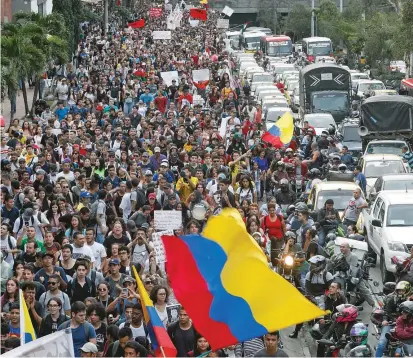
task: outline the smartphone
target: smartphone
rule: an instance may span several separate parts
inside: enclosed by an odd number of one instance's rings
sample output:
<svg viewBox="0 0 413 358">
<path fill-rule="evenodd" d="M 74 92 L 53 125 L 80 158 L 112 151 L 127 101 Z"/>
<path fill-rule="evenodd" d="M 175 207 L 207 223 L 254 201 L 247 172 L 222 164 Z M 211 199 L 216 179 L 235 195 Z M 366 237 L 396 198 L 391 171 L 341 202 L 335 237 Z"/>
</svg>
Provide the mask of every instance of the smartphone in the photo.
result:
<svg viewBox="0 0 413 358">
<path fill-rule="evenodd" d="M 129 294 L 128 288 L 123 288 L 121 292 L 122 292 L 123 295 L 128 295 L 128 292 Z"/>
</svg>

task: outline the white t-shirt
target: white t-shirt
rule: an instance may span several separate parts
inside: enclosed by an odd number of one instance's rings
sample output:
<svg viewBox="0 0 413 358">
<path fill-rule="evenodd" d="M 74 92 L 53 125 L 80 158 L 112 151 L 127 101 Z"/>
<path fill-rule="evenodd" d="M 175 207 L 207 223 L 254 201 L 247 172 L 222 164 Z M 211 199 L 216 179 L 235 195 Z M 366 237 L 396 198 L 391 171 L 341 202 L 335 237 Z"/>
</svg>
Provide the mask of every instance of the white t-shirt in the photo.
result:
<svg viewBox="0 0 413 358">
<path fill-rule="evenodd" d="M 57 180 L 60 178 L 65 178 L 69 183 L 75 181 L 75 177 L 73 172 L 71 171 L 67 172 L 69 173 L 64 173 L 63 171 L 59 173 L 58 173 L 56 177 L 56 181 Z"/>
<path fill-rule="evenodd" d="M 5 238 L 1 238 L 1 251 L 9 250 L 14 249 L 17 247 L 17 243 L 16 239 L 12 236 L 11 235 L 7 235 Z M 13 266 L 14 262 L 13 254 L 9 253 L 3 253 L 4 260 L 12 266 Z M 10 247 L 9 242 L 9 240 L 12 246 L 13 247 Z"/>
<path fill-rule="evenodd" d="M 86 245 L 92 250 L 93 256 L 95 259 L 95 261 L 94 268 L 99 271 L 101 269 L 102 261 L 107 255 L 105 247 L 101 244 L 97 242 L 94 242 L 93 245 Z"/>
<path fill-rule="evenodd" d="M 127 222 L 132 210 L 131 203 L 131 193 L 125 193 L 122 198 L 119 208 L 122 209 L 123 213 L 123 218 L 124 222 Z"/>
<path fill-rule="evenodd" d="M 136 328 L 131 325 L 130 326 L 131 331 L 132 329 L 133 339 L 134 341 L 135 339 L 136 338 L 142 336 L 142 337 L 146 337 L 149 339 L 145 333 L 145 331 L 144 327 L 143 322 L 142 322 L 140 327 Z M 119 325 L 119 329 L 123 328 L 125 326 L 125 322 L 124 322 Z"/>
<path fill-rule="evenodd" d="M 242 188 L 238 188 L 236 193 L 239 195 L 239 201 L 240 203 L 245 200 L 250 200 L 248 201 L 253 202 L 253 195 L 254 191 L 249 188 L 248 189 Z"/>
<path fill-rule="evenodd" d="M 92 250 L 89 246 L 85 245 L 79 248 L 77 246 L 76 248 L 74 244 L 70 244 L 73 248 L 72 258 L 76 260 L 78 258 L 82 255 L 86 255 L 90 257 L 93 264 L 95 261 L 95 257 Z"/>
<path fill-rule="evenodd" d="M 207 189 L 209 194 L 212 195 L 219 189 L 218 185 L 218 180 L 214 179 L 207 184 L 206 190 Z M 229 191 L 234 194 L 234 190 L 231 184 L 228 188 Z"/>
</svg>

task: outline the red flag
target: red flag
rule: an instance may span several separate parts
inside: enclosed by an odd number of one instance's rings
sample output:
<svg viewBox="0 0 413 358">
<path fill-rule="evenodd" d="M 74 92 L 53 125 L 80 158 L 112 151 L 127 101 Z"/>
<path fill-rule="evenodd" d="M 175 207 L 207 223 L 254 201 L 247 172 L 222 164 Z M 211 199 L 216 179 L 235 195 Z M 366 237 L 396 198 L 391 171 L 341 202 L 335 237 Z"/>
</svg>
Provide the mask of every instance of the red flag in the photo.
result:
<svg viewBox="0 0 413 358">
<path fill-rule="evenodd" d="M 121 0 L 117 0 L 117 4 L 116 2 L 117 6 L 121 6 Z"/>
<path fill-rule="evenodd" d="M 141 20 L 138 20 L 134 22 L 129 23 L 128 26 L 128 27 L 135 28 L 143 28 L 145 25 L 145 20 L 143 19 L 139 19 Z"/>
<path fill-rule="evenodd" d="M 204 21 L 208 20 L 207 19 L 207 11 L 204 9 L 203 9 L 194 8 L 190 9 L 190 16 L 194 19 L 198 19 Z"/>
</svg>

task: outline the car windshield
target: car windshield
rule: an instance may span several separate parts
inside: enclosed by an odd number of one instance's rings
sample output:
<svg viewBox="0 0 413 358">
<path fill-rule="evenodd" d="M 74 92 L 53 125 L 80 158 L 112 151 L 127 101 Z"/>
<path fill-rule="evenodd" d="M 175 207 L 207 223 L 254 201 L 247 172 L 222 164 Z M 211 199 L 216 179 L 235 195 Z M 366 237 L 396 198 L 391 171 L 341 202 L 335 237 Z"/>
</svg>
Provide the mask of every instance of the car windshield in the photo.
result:
<svg viewBox="0 0 413 358">
<path fill-rule="evenodd" d="M 351 75 L 351 77 L 352 81 L 367 80 L 369 79 L 369 76 L 366 74 L 354 74 L 356 75 Z"/>
<path fill-rule="evenodd" d="M 395 142 L 393 143 L 371 143 L 368 145 L 367 152 L 369 154 L 390 154 L 402 156 L 402 148 L 407 144 L 403 142 Z"/>
<path fill-rule="evenodd" d="M 393 161 L 371 161 L 367 162 L 364 171 L 364 175 L 368 178 L 377 178 L 383 175 L 390 174 L 396 174 L 405 173 L 406 171 L 402 161 L 397 161 L 391 160 Z"/>
<path fill-rule="evenodd" d="M 305 120 L 308 120 L 309 125 L 310 125 L 316 128 L 327 127 L 331 124 L 335 125 L 335 122 L 333 118 L 332 117 L 328 117 L 320 116 L 322 117 L 317 117 L 305 118 Z"/>
<path fill-rule="evenodd" d="M 269 122 L 276 122 L 283 114 L 287 112 L 287 110 L 277 110 L 275 111 L 271 111 L 267 112 L 266 121 Z"/>
<path fill-rule="evenodd" d="M 413 178 L 409 178 L 411 179 L 399 180 L 388 180 L 384 182 L 383 190 L 413 190 Z"/>
<path fill-rule="evenodd" d="M 345 142 L 361 142 L 361 138 L 358 132 L 358 127 L 344 127 L 343 132 L 344 130 L 343 135 L 344 139 L 342 140 Z"/>
<path fill-rule="evenodd" d="M 383 83 L 363 83 L 359 85 L 359 91 L 363 92 L 377 90 L 382 90 L 386 89 L 386 88 Z"/>
<path fill-rule="evenodd" d="M 312 98 L 312 102 L 313 112 L 318 113 L 316 112 L 337 111 L 347 111 L 349 107 L 348 98 L 347 93 L 315 93 Z"/>
<path fill-rule="evenodd" d="M 353 190 L 323 190 L 318 193 L 316 207 L 313 209 L 318 210 L 323 208 L 327 199 L 332 199 L 334 202 L 334 208 L 340 211 L 344 210 L 348 206 L 349 202 L 353 197 Z"/>
<path fill-rule="evenodd" d="M 257 75 L 253 75 L 253 82 L 265 82 L 272 83 L 273 81 L 273 76 L 269 74 L 255 74 Z"/>
<path fill-rule="evenodd" d="M 413 208 L 413 204 L 400 204 L 398 205 L 390 205 L 388 209 L 387 220 L 386 226 L 390 226 L 393 227 L 397 226 L 402 227 L 406 227 L 413 226 L 413 215 L 411 215 Z"/>
<path fill-rule="evenodd" d="M 329 42 L 318 42 L 316 43 L 309 43 L 308 46 L 308 55 L 315 56 L 329 56 L 331 52 L 331 43 Z"/>
</svg>

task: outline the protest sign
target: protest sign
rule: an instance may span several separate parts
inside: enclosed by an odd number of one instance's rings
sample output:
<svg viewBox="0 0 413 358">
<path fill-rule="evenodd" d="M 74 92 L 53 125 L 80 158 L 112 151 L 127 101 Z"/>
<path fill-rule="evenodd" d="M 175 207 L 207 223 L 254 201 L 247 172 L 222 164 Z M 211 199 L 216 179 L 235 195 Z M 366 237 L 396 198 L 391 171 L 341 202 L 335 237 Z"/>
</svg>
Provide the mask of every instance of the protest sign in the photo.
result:
<svg viewBox="0 0 413 358">
<path fill-rule="evenodd" d="M 227 29 L 229 28 L 229 19 L 217 19 L 217 23 L 216 27 L 218 28 Z"/>
<path fill-rule="evenodd" d="M 172 230 L 179 229 L 182 225 L 182 212 L 180 211 L 174 211 L 164 210 L 166 211 L 159 210 L 155 210 L 154 213 L 154 218 L 155 228 L 157 231 Z"/>
<path fill-rule="evenodd" d="M 56 332 L 34 340 L 10 351 L 2 355 L 2 357 L 18 358 L 21 357 L 75 357 L 71 330 L 67 329 Z"/>
<path fill-rule="evenodd" d="M 157 17 L 161 17 L 163 12 L 163 9 L 159 7 L 153 7 L 155 8 L 151 8 L 149 12 L 150 17 L 157 18 Z"/>
<path fill-rule="evenodd" d="M 222 138 L 225 138 L 227 127 L 228 119 L 231 117 L 224 117 L 226 118 L 222 118 L 221 124 L 220 128 L 219 133 Z"/>
<path fill-rule="evenodd" d="M 194 82 L 198 82 L 205 81 L 209 80 L 210 76 L 209 71 L 209 69 L 202 69 L 200 70 L 193 70 L 192 73 L 192 77 Z"/>
<path fill-rule="evenodd" d="M 156 232 L 152 233 L 152 241 L 156 257 L 156 261 L 158 264 L 162 264 L 167 261 L 166 260 L 166 256 L 164 246 L 162 241 L 161 238 L 162 235 L 174 235 L 173 230 L 164 230 L 166 231 Z"/>
<path fill-rule="evenodd" d="M 229 17 L 231 17 L 232 13 L 233 15 L 234 10 L 231 8 L 227 6 L 225 6 L 223 10 L 220 12 L 228 16 Z"/>
<path fill-rule="evenodd" d="M 179 76 L 177 71 L 170 71 L 166 72 L 161 72 L 161 77 L 164 81 L 167 86 L 168 86 L 172 85 L 172 81 L 174 78 L 177 82 L 178 85 L 179 81 Z"/>
<path fill-rule="evenodd" d="M 193 27 L 198 27 L 199 23 L 199 20 L 195 20 L 189 19 L 190 26 Z"/>
<path fill-rule="evenodd" d="M 181 305 L 180 304 L 176 304 L 174 305 L 167 305 L 166 307 L 168 319 L 168 325 L 169 325 L 179 320 L 179 310 L 181 307 Z"/>
<path fill-rule="evenodd" d="M 170 40 L 171 38 L 171 31 L 152 31 L 152 38 L 155 40 Z"/>
</svg>

